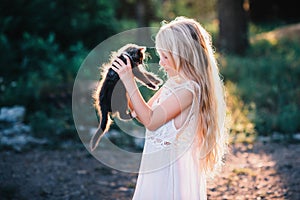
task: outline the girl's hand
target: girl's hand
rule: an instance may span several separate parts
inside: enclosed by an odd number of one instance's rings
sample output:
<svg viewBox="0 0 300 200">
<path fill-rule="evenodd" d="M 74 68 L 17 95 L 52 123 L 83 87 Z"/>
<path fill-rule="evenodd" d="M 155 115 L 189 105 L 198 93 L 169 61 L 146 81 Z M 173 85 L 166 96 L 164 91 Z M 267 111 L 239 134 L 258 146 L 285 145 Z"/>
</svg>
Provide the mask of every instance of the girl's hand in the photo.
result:
<svg viewBox="0 0 300 200">
<path fill-rule="evenodd" d="M 134 119 L 135 117 L 136 119 L 137 115 L 135 111 L 131 111 L 131 115 Z"/>
<path fill-rule="evenodd" d="M 131 63 L 129 57 L 125 55 L 125 56 L 127 63 L 126 65 L 120 58 L 117 58 L 112 64 L 112 69 L 117 73 L 124 84 L 128 81 L 133 79 L 134 76 L 133 76 Z"/>
</svg>

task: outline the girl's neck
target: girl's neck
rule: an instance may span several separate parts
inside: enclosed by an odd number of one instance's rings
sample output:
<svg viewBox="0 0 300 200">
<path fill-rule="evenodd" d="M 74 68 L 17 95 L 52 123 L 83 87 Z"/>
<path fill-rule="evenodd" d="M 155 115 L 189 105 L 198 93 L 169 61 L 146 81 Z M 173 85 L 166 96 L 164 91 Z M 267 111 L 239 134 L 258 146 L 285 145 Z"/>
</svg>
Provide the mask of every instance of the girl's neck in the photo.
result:
<svg viewBox="0 0 300 200">
<path fill-rule="evenodd" d="M 185 77 L 178 73 L 177 74 L 169 75 L 169 78 L 173 79 L 175 82 L 180 83 L 184 82 L 186 79 Z"/>
</svg>

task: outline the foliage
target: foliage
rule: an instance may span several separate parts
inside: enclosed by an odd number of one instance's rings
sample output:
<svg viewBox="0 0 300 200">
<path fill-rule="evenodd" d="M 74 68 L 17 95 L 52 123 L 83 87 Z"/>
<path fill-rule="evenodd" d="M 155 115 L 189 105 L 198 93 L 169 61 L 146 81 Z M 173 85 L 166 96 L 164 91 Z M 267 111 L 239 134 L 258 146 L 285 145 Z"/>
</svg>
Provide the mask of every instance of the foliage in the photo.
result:
<svg viewBox="0 0 300 200">
<path fill-rule="evenodd" d="M 71 98 L 73 82 L 79 68 L 89 49 L 94 47 L 109 36 L 116 33 L 118 28 L 118 24 L 114 16 L 114 1 L 108 2 L 104 0 L 73 1 L 67 0 L 60 1 L 40 0 L 26 1 L 22 0 L 12 1 L 5 0 L 1 2 L 0 13 L 0 67 L 0 106 L 24 105 L 27 110 L 26 122 L 30 124 L 35 135 L 39 137 L 47 137 L 55 140 L 63 138 L 70 138 L 74 137 L 74 127 L 71 110 Z"/>
<path fill-rule="evenodd" d="M 230 136 L 230 142 L 234 142 L 232 143 L 239 142 L 243 142 L 252 143 L 257 133 L 255 129 L 255 125 L 253 121 L 254 115 L 253 108 L 250 107 L 252 106 L 246 104 L 241 100 L 237 85 L 230 81 L 227 81 L 225 85 L 227 112 L 228 120 L 227 125 L 229 128 Z"/>
<path fill-rule="evenodd" d="M 89 51 L 106 38 L 120 31 L 135 28 L 137 24 L 134 12 L 136 0 L 109 1 L 101 0 L 74 1 L 68 0 L 57 1 L 45 0 L 34 0 L 30 1 L 20 0 L 11 1 L 2 0 L 0 10 L 0 106 L 24 105 L 27 109 L 26 122 L 32 126 L 35 136 L 52 138 L 57 141 L 74 137 L 74 128 L 71 110 L 71 97 L 73 82 L 79 67 Z M 226 87 L 228 91 L 229 112 L 232 118 L 231 132 L 235 134 L 241 133 L 250 134 L 267 134 L 277 131 L 287 133 L 300 132 L 300 96 L 299 83 L 300 63 L 298 58 L 300 54 L 299 42 L 283 40 L 276 43 L 270 43 L 266 41 L 259 41 L 252 46 L 244 57 L 229 55 L 220 55 L 221 72 L 225 79 Z M 183 15 L 200 20 L 212 35 L 215 44 L 218 22 L 209 23 L 205 22 L 215 16 L 216 0 L 162 1 L 146 1 L 151 4 L 148 8 L 152 14 L 148 16 L 153 24 L 158 24 L 162 19 L 171 20 L 176 16 Z M 263 24 L 259 26 L 251 24 L 250 31 L 251 35 L 273 28 L 276 24 Z M 144 98 L 148 99 L 154 93 L 145 87 L 141 86 Z M 157 58 L 152 51 L 153 59 L 149 61 L 157 64 Z M 157 68 L 155 72 L 164 78 L 164 73 Z"/>
<path fill-rule="evenodd" d="M 74 138 L 79 139 L 78 137 L 74 137 L 74 133 L 76 132 L 71 113 L 70 108 L 66 108 L 62 111 L 63 110 L 53 109 L 52 107 L 52 112 L 48 113 L 47 113 L 43 110 L 37 111 L 34 113 L 30 115 L 29 119 L 31 128 L 33 132 L 33 135 L 38 138 L 47 138 L 51 140 L 49 142 L 53 144 L 58 143 L 62 143 L 68 140 L 74 140 Z"/>
<path fill-rule="evenodd" d="M 156 1 L 157 7 L 158 7 L 157 12 L 157 16 L 158 16 L 162 19 L 171 20 L 173 19 L 177 16 L 185 16 L 189 17 L 196 18 L 196 19 L 201 18 L 201 21 L 205 21 L 216 17 L 216 5 L 217 1 L 215 0 L 190 0 L 186 1 L 178 0 L 165 0 L 161 5 L 161 1 Z"/>
<path fill-rule="evenodd" d="M 78 43 L 69 47 L 68 51 L 61 52 L 53 34 L 49 34 L 48 38 L 35 37 L 25 32 L 20 43 L 20 53 L 22 57 L 20 61 L 15 60 L 7 61 L 5 57 L 1 59 L 2 63 L 1 74 L 3 74 L 1 87 L 2 93 L 0 105 L 13 105 L 18 104 L 25 105 L 27 108 L 34 109 L 41 106 L 38 103 L 41 99 L 50 95 L 50 88 L 52 88 L 52 92 L 54 92 L 55 88 L 72 83 L 78 69 L 86 52 L 83 48 L 82 44 Z M 14 50 L 9 53 L 14 54 Z M 6 45 L 2 43 L 1 47 Z"/>
<path fill-rule="evenodd" d="M 117 23 L 114 17 L 114 9 L 112 5 L 115 1 L 108 2 L 104 0 L 73 1 L 71 0 L 56 1 L 46 0 L 35 0 L 31 1 L 19 0 L 13 1 L 5 0 L 1 2 L 0 13 L 0 22 L 1 32 L 10 38 L 14 42 L 20 41 L 24 32 L 27 32 L 35 36 L 48 37 L 49 32 L 53 32 L 60 44 L 60 47 L 64 49 L 77 42 L 81 41 L 89 48 L 93 47 L 116 31 Z"/>
<path fill-rule="evenodd" d="M 279 27 L 283 27 L 283 26 L 288 24 L 282 21 L 274 21 L 272 22 L 255 24 L 251 22 L 249 24 L 249 33 L 250 38 L 253 37 L 258 34 L 263 33 L 274 30 L 275 29 Z"/>
<path fill-rule="evenodd" d="M 253 121 L 255 125 L 255 129 L 261 134 L 270 134 L 276 131 L 284 133 L 294 133 L 300 130 L 300 91 L 298 86 L 300 83 L 300 63 L 298 58 L 300 55 L 300 49 L 298 43 L 294 41 L 280 40 L 275 45 L 263 40 L 252 45 L 245 57 L 241 57 L 228 55 L 224 56 L 221 62 L 223 67 L 222 72 L 226 82 L 231 81 L 236 84 L 242 100 L 247 105 L 252 107 L 255 114 Z"/>
</svg>

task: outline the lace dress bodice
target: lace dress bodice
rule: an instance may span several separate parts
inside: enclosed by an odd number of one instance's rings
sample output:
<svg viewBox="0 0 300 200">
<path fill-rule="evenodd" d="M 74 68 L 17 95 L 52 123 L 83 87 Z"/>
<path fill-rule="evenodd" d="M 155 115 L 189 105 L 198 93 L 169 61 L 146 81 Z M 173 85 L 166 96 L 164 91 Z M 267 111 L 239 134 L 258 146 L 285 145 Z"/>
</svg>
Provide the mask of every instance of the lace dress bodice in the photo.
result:
<svg viewBox="0 0 300 200">
<path fill-rule="evenodd" d="M 170 78 L 163 86 L 161 94 L 155 101 L 152 106 L 153 109 L 169 97 L 171 95 L 182 89 L 186 89 L 192 92 L 194 97 L 187 116 L 181 127 L 176 128 L 174 119 L 169 121 L 154 131 L 146 130 L 146 138 L 136 189 L 133 198 L 135 200 L 162 200 L 180 200 L 184 199 L 193 200 L 206 199 L 206 185 L 205 176 L 199 172 L 199 163 L 193 157 L 193 147 L 197 123 L 195 114 L 198 110 L 199 103 L 198 102 L 199 87 L 195 82 L 191 81 L 177 82 L 176 78 Z"/>
<path fill-rule="evenodd" d="M 177 129 L 175 126 L 175 121 L 176 120 L 172 119 L 154 131 L 146 130 L 146 142 L 151 146 L 153 151 L 162 149 L 167 148 L 173 148 L 175 144 L 179 142 L 178 136 L 181 130 L 185 128 L 185 132 L 192 133 L 194 131 L 186 129 L 191 129 L 194 127 L 190 124 L 193 124 L 195 119 L 194 114 L 195 108 L 194 101 L 189 109 L 190 109 L 188 116 L 185 121 L 181 127 Z M 191 81 L 181 83 L 177 83 L 175 78 L 170 78 L 163 87 L 162 91 L 160 95 L 153 104 L 151 108 L 154 108 L 169 97 L 170 95 L 175 94 L 177 90 L 183 89 L 187 89 L 191 91 L 195 95 L 195 89 L 194 91 L 195 83 Z M 181 142 L 184 139 L 182 135 Z M 185 138 L 187 140 L 192 138 Z M 187 136 L 191 137 L 191 134 Z"/>
</svg>

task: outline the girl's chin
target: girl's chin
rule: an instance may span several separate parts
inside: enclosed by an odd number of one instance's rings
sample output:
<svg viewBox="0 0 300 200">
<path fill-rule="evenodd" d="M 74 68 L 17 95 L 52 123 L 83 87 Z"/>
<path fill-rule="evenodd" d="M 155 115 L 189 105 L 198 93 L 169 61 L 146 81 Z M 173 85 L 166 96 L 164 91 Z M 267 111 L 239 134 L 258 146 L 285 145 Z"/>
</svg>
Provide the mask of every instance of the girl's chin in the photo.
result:
<svg viewBox="0 0 300 200">
<path fill-rule="evenodd" d="M 166 71 L 166 73 L 167 73 L 169 77 L 176 76 L 176 72 L 175 74 L 174 71 Z"/>
<path fill-rule="evenodd" d="M 163 68 L 166 70 L 164 71 L 170 72 L 174 71 L 170 68 L 168 67 Z"/>
<path fill-rule="evenodd" d="M 172 76 L 176 75 L 176 72 L 174 71 L 175 70 L 169 67 L 164 67 L 165 72 L 170 76 Z"/>
</svg>

